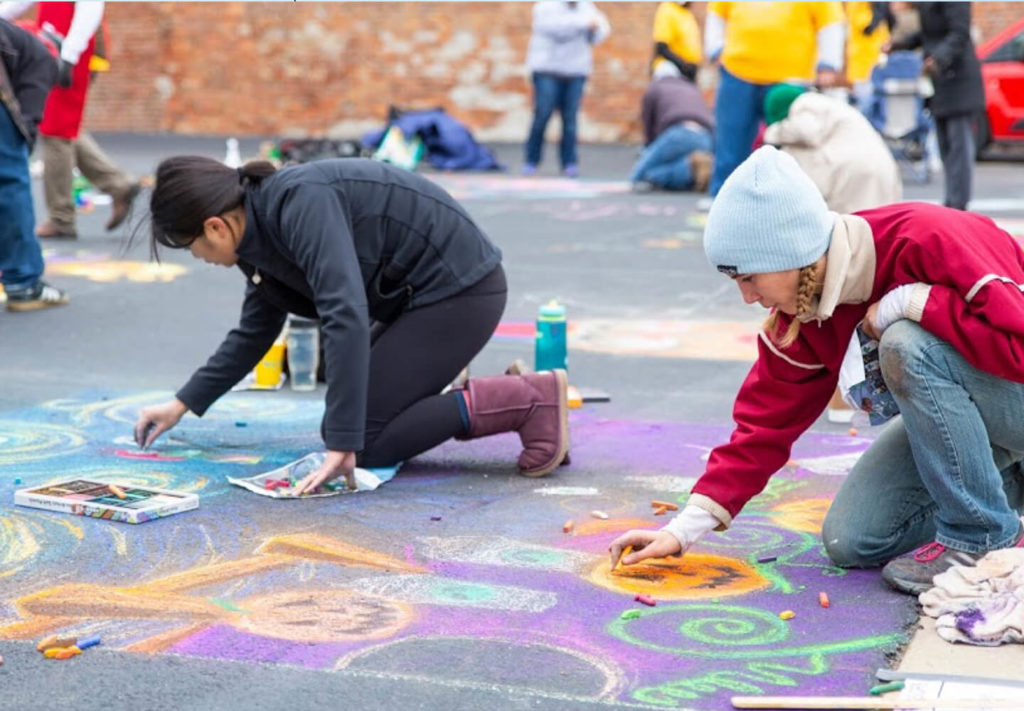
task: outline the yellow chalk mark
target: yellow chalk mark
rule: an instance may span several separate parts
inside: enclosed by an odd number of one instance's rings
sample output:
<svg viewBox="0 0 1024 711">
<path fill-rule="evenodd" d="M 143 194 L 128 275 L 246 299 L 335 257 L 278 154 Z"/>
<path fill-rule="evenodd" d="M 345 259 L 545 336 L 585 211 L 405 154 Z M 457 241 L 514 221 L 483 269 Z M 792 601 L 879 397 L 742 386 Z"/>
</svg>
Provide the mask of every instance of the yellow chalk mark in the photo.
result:
<svg viewBox="0 0 1024 711">
<path fill-rule="evenodd" d="M 128 646 L 124 649 L 130 652 L 151 653 L 157 653 L 169 648 L 206 628 L 208 623 L 197 623 L 180 627 L 161 633 L 152 636 Z"/>
<path fill-rule="evenodd" d="M 124 280 L 147 283 L 160 282 L 170 282 L 186 273 L 187 269 L 179 264 L 132 261 L 128 260 L 120 261 L 79 262 L 55 262 L 47 265 L 47 274 L 85 278 L 95 282 L 110 283 Z"/>
<path fill-rule="evenodd" d="M 807 499 L 788 503 L 775 507 L 770 510 L 777 514 L 773 521 L 777 525 L 791 530 L 816 534 L 821 532 L 825 516 L 831 504 L 831 499 Z"/>
<path fill-rule="evenodd" d="M 127 548 L 127 541 L 125 533 L 123 531 L 111 527 L 107 529 L 113 538 L 114 540 L 115 551 L 119 557 L 126 557 L 128 553 Z"/>
<path fill-rule="evenodd" d="M 239 577 L 248 576 L 274 569 L 292 565 L 296 562 L 292 557 L 281 555 L 268 555 L 241 559 L 214 564 L 168 576 L 142 585 L 140 589 L 151 591 L 170 592 L 182 591 L 214 584 Z"/>
<path fill-rule="evenodd" d="M 591 519 L 583 520 L 575 526 L 574 533 L 578 536 L 611 532 L 624 531 L 637 528 L 643 529 L 660 527 L 661 523 L 644 519 L 624 518 L 612 518 L 607 520 Z"/>
<path fill-rule="evenodd" d="M 649 560 L 632 566 L 621 565 L 612 572 L 608 558 L 604 556 L 587 577 L 590 582 L 607 589 L 619 592 L 649 594 L 658 599 L 703 599 L 739 595 L 767 587 L 770 583 L 751 566 L 740 560 L 721 556 L 700 554 L 688 554 L 682 558 Z"/>
<path fill-rule="evenodd" d="M 345 565 L 350 565 L 413 573 L 428 573 L 427 569 L 381 553 L 349 544 L 319 534 L 292 534 L 271 538 L 257 549 L 257 553 L 272 553 Z"/>
</svg>

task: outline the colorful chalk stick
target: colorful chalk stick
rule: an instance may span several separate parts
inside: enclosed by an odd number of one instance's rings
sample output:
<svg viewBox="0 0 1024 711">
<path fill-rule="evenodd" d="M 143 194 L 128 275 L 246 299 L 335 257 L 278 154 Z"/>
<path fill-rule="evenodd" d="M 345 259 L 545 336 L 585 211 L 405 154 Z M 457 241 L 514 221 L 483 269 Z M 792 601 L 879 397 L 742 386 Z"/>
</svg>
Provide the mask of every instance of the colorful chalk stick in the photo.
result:
<svg viewBox="0 0 1024 711">
<path fill-rule="evenodd" d="M 652 598 L 648 595 L 639 593 L 635 595 L 634 600 L 648 606 L 656 606 L 657 602 Z"/>
<path fill-rule="evenodd" d="M 81 650 L 84 650 L 91 647 L 96 646 L 101 644 L 101 637 L 98 635 L 95 635 L 79 640 L 75 646 Z"/>
<path fill-rule="evenodd" d="M 619 618 L 625 620 L 632 619 L 636 619 L 642 616 L 641 610 L 635 609 L 623 611 Z"/>
</svg>

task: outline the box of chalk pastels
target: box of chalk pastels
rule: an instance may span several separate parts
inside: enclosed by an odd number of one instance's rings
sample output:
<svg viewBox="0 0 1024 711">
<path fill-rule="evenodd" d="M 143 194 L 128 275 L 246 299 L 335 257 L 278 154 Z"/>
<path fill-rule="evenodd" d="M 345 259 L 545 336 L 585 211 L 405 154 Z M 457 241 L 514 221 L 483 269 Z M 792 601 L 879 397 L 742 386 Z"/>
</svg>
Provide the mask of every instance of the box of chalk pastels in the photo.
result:
<svg viewBox="0 0 1024 711">
<path fill-rule="evenodd" d="M 15 492 L 14 503 L 23 506 L 134 524 L 141 523 L 197 508 L 199 504 L 198 495 L 136 486 L 124 486 L 81 479 L 74 479 L 69 481 L 22 489 Z"/>
</svg>

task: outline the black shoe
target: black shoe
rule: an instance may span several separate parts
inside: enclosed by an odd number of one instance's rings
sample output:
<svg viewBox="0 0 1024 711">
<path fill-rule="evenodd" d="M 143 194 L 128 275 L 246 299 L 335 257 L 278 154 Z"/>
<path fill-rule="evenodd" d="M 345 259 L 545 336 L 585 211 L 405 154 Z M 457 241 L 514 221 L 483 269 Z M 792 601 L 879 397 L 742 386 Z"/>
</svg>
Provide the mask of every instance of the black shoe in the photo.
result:
<svg viewBox="0 0 1024 711">
<path fill-rule="evenodd" d="M 16 312 L 37 310 L 45 308 L 64 305 L 69 303 L 69 298 L 64 292 L 40 280 L 34 286 L 16 290 L 7 290 L 7 310 Z"/>
<path fill-rule="evenodd" d="M 106 231 L 112 231 L 122 224 L 129 215 L 131 211 L 131 206 L 141 190 L 141 185 L 136 181 L 124 195 L 113 200 L 111 216 L 105 226 Z"/>
</svg>

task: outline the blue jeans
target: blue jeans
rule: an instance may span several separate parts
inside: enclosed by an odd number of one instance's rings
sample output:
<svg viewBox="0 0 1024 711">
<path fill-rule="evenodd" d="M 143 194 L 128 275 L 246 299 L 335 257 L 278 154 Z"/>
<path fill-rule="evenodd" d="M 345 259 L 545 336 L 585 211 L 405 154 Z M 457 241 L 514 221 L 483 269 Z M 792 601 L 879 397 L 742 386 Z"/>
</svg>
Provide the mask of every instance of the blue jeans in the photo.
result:
<svg viewBox="0 0 1024 711">
<path fill-rule="evenodd" d="M 44 265 L 40 246 L 34 234 L 34 224 L 35 220 L 28 166 L 28 145 L 11 118 L 6 107 L 0 104 L 0 273 L 0 281 L 8 291 L 34 286 L 43 273 Z"/>
<path fill-rule="evenodd" d="M 532 76 L 534 88 L 534 115 L 528 139 L 525 148 L 525 163 L 534 166 L 541 164 L 545 129 L 555 109 L 558 108 L 562 121 L 562 131 L 560 147 L 561 168 L 577 165 L 577 117 L 586 80 L 584 76 L 565 77 L 535 72 Z"/>
<path fill-rule="evenodd" d="M 1014 545 L 1021 533 L 1019 513 L 1024 503 L 1024 474 L 1020 464 L 1024 456 L 1024 386 L 989 374 L 970 365 L 955 348 L 907 319 L 888 327 L 880 343 L 880 363 L 884 379 L 902 412 L 883 432 L 858 461 L 842 485 L 826 517 L 822 531 L 826 552 L 838 566 L 874 567 L 932 540 L 954 549 L 977 553 Z"/>
<path fill-rule="evenodd" d="M 773 86 L 750 83 L 736 77 L 720 67 L 720 82 L 715 104 L 715 143 L 714 166 L 708 192 L 715 196 L 726 179 L 750 154 L 763 114 L 763 104 L 766 93 Z"/>
<path fill-rule="evenodd" d="M 630 182 L 645 181 L 665 190 L 689 190 L 693 185 L 693 178 L 689 158 L 690 154 L 695 151 L 711 152 L 712 142 L 709 132 L 690 128 L 681 123 L 677 123 L 664 130 L 656 139 L 643 150 L 629 178 Z"/>
</svg>

